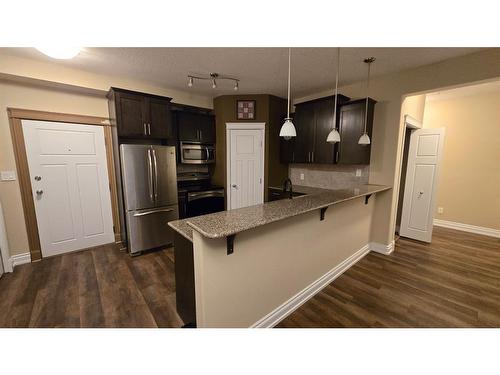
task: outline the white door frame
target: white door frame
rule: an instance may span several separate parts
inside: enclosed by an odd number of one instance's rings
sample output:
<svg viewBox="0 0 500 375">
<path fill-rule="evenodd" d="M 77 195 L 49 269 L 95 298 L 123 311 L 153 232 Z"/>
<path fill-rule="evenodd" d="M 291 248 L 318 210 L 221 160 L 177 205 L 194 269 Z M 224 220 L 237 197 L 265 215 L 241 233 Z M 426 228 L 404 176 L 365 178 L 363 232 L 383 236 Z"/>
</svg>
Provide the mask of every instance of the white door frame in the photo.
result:
<svg viewBox="0 0 500 375">
<path fill-rule="evenodd" d="M 261 164 L 262 166 L 261 171 L 261 175 L 262 181 L 264 181 L 265 161 L 265 122 L 227 122 L 226 125 L 226 193 L 226 206 L 229 211 L 231 209 L 230 205 L 231 199 L 231 188 L 230 190 L 231 181 L 231 130 L 261 130 L 262 142 L 263 146 L 261 156 Z M 263 193 L 264 195 L 264 184 L 262 184 Z"/>
</svg>

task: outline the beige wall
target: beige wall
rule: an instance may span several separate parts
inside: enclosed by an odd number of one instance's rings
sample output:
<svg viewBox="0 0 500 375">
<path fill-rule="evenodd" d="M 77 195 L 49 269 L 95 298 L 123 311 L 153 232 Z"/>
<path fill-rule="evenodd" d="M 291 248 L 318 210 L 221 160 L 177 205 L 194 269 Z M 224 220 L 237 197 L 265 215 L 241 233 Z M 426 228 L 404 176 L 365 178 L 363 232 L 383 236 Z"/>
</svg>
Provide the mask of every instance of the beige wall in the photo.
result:
<svg viewBox="0 0 500 375">
<path fill-rule="evenodd" d="M 204 237 L 194 230 L 193 234 L 194 240 L 195 285 L 198 327 L 250 327 L 361 249 L 369 243 L 373 209 L 376 201 L 389 191 L 375 194 L 366 206 L 363 197 L 331 206 L 326 212 L 324 221 L 320 221 L 320 212 L 317 210 L 240 233 L 235 236 L 233 255 L 227 255 L 225 238 L 215 240 Z"/>
<path fill-rule="evenodd" d="M 105 117 L 109 117 L 107 101 L 105 94 L 110 87 L 114 86 L 172 97 L 174 102 L 210 108 L 212 107 L 212 99 L 208 97 L 197 96 L 187 93 L 155 86 L 151 84 L 120 77 L 105 76 L 61 67 L 54 64 L 43 63 L 25 59 L 3 55 L 0 48 L 0 170 L 16 170 L 14 155 L 7 112 L 8 107 Z M 29 250 L 18 180 L 10 182 L 0 182 L 0 197 L 3 207 L 10 251 L 10 256 L 25 253 Z"/>
<path fill-rule="evenodd" d="M 370 96 L 378 101 L 375 109 L 370 170 L 370 183 L 379 184 L 397 187 L 399 180 L 400 163 L 402 154 L 400 149 L 403 133 L 403 113 L 401 108 L 404 97 L 431 91 L 446 87 L 450 88 L 481 81 L 500 78 L 500 48 L 494 48 L 457 58 L 451 59 L 438 63 L 385 76 L 375 77 L 370 82 Z M 385 244 L 390 244 L 394 237 L 398 193 L 397 188 L 378 198 L 375 204 L 374 221 L 372 228 L 372 241 Z M 365 82 L 354 84 L 340 88 L 341 93 L 353 98 L 363 97 L 365 93 Z M 328 95 L 332 95 L 332 91 L 325 91 L 307 97 L 295 99 L 299 102 Z M 371 70 L 376 74 L 376 62 Z"/>
<path fill-rule="evenodd" d="M 471 96 L 429 101 L 425 104 L 424 128 L 446 128 L 446 132 L 437 193 L 437 207 L 443 207 L 443 214 L 435 213 L 435 218 L 455 222 L 496 229 L 500 229 L 500 167 L 500 92 L 492 92 Z"/>
</svg>

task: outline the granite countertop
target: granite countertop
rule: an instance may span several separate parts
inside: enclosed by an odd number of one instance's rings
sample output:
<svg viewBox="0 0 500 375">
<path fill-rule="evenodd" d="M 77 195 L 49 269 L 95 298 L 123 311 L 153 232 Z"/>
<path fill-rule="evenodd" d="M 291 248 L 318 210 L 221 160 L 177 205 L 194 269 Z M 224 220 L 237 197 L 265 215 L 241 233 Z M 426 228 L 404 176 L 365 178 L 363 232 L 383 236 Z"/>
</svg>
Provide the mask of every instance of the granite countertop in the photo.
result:
<svg viewBox="0 0 500 375">
<path fill-rule="evenodd" d="M 190 219 L 184 219 L 180 220 L 177 220 L 169 222 L 168 223 L 169 226 L 177 232 L 179 233 L 187 239 L 192 242 L 193 241 L 193 237 L 192 233 L 193 229 L 189 226 L 187 222 Z"/>
<path fill-rule="evenodd" d="M 252 206 L 195 217 L 171 222 L 167 224 L 192 242 L 192 228 L 207 238 L 221 238 L 236 234 L 240 232 L 264 225 L 315 210 L 342 202 L 391 189 L 387 186 L 369 184 L 349 189 L 330 190 L 303 186 L 294 186 L 292 190 L 306 194 L 292 199 L 284 199 Z"/>
</svg>

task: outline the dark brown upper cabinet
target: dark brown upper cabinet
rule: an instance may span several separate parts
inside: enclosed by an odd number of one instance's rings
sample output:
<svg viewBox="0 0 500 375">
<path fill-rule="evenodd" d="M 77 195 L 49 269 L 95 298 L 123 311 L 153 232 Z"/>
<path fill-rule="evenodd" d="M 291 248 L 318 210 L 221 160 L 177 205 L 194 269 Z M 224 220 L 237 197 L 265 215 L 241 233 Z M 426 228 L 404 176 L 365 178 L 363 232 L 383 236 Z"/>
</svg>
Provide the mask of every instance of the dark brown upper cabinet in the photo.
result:
<svg viewBox="0 0 500 375">
<path fill-rule="evenodd" d="M 177 111 L 176 116 L 177 128 L 179 141 L 183 142 L 206 143 L 216 143 L 215 117 L 211 114 L 207 113 L 200 113 L 188 111 Z"/>
<path fill-rule="evenodd" d="M 331 96 L 302 103 L 296 104 L 293 119 L 297 134 L 295 138 L 288 141 L 284 139 L 280 140 L 280 158 L 281 162 L 290 163 L 335 163 L 335 146 L 326 142 L 327 137 L 333 126 L 334 106 L 334 96 Z M 337 123 L 339 123 L 339 114 L 340 106 L 349 100 L 349 98 L 339 94 L 337 106 Z"/>
<path fill-rule="evenodd" d="M 110 111 L 110 118 L 116 123 L 118 136 L 126 138 L 147 139 L 167 139 L 173 137 L 173 124 L 170 107 L 171 98 L 137 92 L 116 88 L 111 88 L 108 94 L 108 99 Z"/>
<path fill-rule="evenodd" d="M 340 123 L 339 130 L 341 141 L 338 145 L 336 158 L 336 162 L 340 164 L 370 164 L 371 145 L 359 145 L 358 141 L 364 130 L 364 123 L 366 103 L 366 99 L 357 100 L 349 102 L 341 106 L 340 111 Z M 368 103 L 367 122 L 366 131 L 372 140 L 372 135 L 375 100 L 369 98 Z"/>
</svg>

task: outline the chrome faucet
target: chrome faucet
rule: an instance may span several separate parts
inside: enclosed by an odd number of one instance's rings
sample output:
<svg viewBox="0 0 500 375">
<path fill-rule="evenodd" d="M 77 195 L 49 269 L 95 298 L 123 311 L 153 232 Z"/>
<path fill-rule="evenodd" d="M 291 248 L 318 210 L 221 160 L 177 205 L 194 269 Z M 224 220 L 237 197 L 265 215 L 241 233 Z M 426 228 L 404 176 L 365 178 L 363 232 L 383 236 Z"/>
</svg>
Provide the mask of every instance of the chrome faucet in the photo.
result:
<svg viewBox="0 0 500 375">
<path fill-rule="evenodd" d="M 293 195 L 293 193 L 292 182 L 290 178 L 288 178 L 284 180 L 283 185 L 283 193 L 284 195 L 287 191 L 289 186 L 289 199 L 292 199 Z"/>
</svg>

